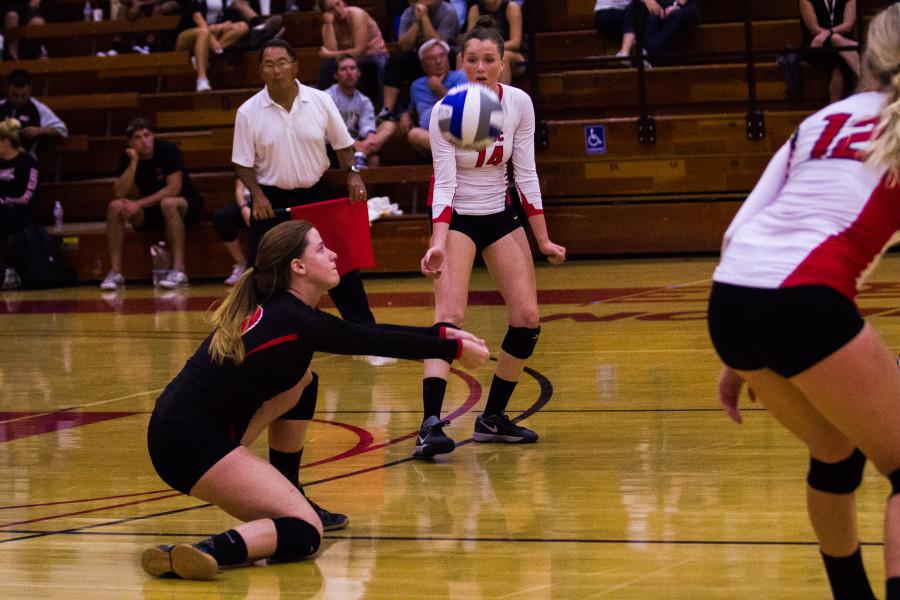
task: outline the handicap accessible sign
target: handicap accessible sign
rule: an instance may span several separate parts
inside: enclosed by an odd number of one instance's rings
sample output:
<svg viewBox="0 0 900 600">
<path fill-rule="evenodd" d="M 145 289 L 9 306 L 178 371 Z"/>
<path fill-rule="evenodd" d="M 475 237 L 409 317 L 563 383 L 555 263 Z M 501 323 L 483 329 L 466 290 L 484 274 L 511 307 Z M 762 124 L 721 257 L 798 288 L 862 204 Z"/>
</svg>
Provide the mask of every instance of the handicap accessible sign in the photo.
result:
<svg viewBox="0 0 900 600">
<path fill-rule="evenodd" d="M 586 154 L 591 155 L 606 154 L 606 140 L 605 129 L 603 125 L 597 124 L 593 125 L 585 126 L 584 130 L 585 136 L 585 144 Z"/>
</svg>

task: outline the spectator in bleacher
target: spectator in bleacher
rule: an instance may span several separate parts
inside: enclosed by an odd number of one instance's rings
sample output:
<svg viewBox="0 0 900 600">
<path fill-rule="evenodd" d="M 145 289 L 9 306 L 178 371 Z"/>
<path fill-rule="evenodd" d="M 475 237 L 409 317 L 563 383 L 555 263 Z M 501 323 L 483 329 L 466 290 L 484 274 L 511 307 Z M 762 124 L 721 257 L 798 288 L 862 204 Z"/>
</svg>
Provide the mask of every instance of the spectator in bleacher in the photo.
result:
<svg viewBox="0 0 900 600">
<path fill-rule="evenodd" d="M 41 0 L 5 0 L 1 3 L 3 14 L 3 30 L 14 27 L 25 26 L 41 26 L 46 22 L 40 11 Z M 21 48 L 18 40 L 10 40 L 4 49 L 5 58 L 16 60 L 37 58 L 40 52 L 40 42 L 33 40 L 22 41 Z"/>
<path fill-rule="evenodd" d="M 247 260 L 238 237 L 238 231 L 249 226 L 251 210 L 251 195 L 240 179 L 236 177 L 234 192 L 235 202 L 221 208 L 214 213 L 213 220 L 216 231 L 234 262 L 231 274 L 223 283 L 227 286 L 234 286 L 247 268 Z"/>
<path fill-rule="evenodd" d="M 323 43 L 318 55 L 323 59 L 320 69 L 318 88 L 324 89 L 332 85 L 335 79 L 336 59 L 341 56 L 348 55 L 355 56 L 361 75 L 358 87 L 363 94 L 376 102 L 381 103 L 381 91 L 385 65 L 388 59 L 388 52 L 377 23 L 364 9 L 354 6 L 348 7 L 343 0 L 320 0 L 318 5 L 322 12 L 322 27 L 321 31 Z"/>
<path fill-rule="evenodd" d="M 118 176 L 114 184 L 114 200 L 110 203 L 107 213 L 107 240 L 111 265 L 111 270 L 99 287 L 110 292 L 126 284 L 122 273 L 122 257 L 125 227 L 128 222 L 136 229 L 164 226 L 169 246 L 172 250 L 173 268 L 159 284 L 162 288 L 173 289 L 189 284 L 185 270 L 185 225 L 200 216 L 203 201 L 185 168 L 180 150 L 172 142 L 155 138 L 150 121 L 136 117 L 126 128 L 127 147 L 120 157 L 117 170 Z M 128 199 L 129 194 L 136 188 L 138 200 Z"/>
<path fill-rule="evenodd" d="M 180 14 L 180 6 L 178 0 L 110 0 L 110 19 L 133 21 L 143 17 L 157 17 Z M 114 36 L 113 45 L 123 50 L 129 49 L 135 52 L 146 54 L 155 47 L 156 33 L 149 33 L 125 37 L 131 41 L 125 43 L 122 36 Z"/>
<path fill-rule="evenodd" d="M 197 74 L 196 91 L 211 91 L 211 87 L 207 73 L 210 52 L 219 55 L 223 53 L 224 49 L 236 43 L 249 33 L 250 29 L 247 19 L 252 19 L 257 13 L 246 0 L 232 0 L 231 4 L 223 6 L 222 0 L 183 0 L 181 21 L 178 28 L 179 32 L 175 45 L 176 50 L 192 53 L 192 61 Z"/>
<path fill-rule="evenodd" d="M 418 56 L 418 50 L 426 40 L 444 40 L 451 49 L 455 43 L 460 26 L 456 13 L 451 5 L 440 0 L 409 0 L 410 5 L 402 14 L 400 19 L 398 44 L 401 52 L 391 54 L 385 67 L 383 108 L 377 117 L 383 120 L 398 120 L 397 106 L 401 88 L 424 74 Z"/>
<path fill-rule="evenodd" d="M 654 57 L 663 53 L 680 34 L 699 21 L 700 17 L 700 0 L 642 0 L 647 12 L 644 25 L 643 52 L 652 63 Z"/>
<path fill-rule="evenodd" d="M 620 49 L 616 53 L 616 57 L 630 57 L 635 40 L 634 18 L 635 0 L 596 0 L 594 11 L 594 22 L 597 32 L 612 39 L 621 39 Z"/>
<path fill-rule="evenodd" d="M 860 75 L 860 61 L 858 51 L 837 51 L 841 48 L 857 48 L 858 44 L 852 37 L 857 15 L 856 0 L 800 0 L 801 17 L 804 24 L 804 47 L 823 49 L 821 54 L 810 55 L 808 59 L 825 65 L 831 73 L 829 88 L 830 100 L 834 102 L 853 93 Z"/>
<path fill-rule="evenodd" d="M 31 97 L 32 86 L 30 73 L 22 69 L 15 69 L 10 73 L 6 83 L 6 98 L 0 101 L 0 120 L 12 117 L 18 120 L 22 127 L 19 134 L 22 144 L 23 150 L 36 158 L 39 145 L 43 142 L 63 139 L 69 136 L 66 124 L 47 106 L 41 102 Z"/>
<path fill-rule="evenodd" d="M 430 154 L 429 125 L 433 106 L 444 97 L 450 88 L 469 82 L 463 71 L 450 69 L 448 44 L 441 40 L 429 39 L 419 49 L 420 62 L 425 75 L 415 80 L 411 86 L 411 107 L 415 112 L 416 126 L 411 128 L 407 136 L 409 142 L 419 153 Z"/>
<path fill-rule="evenodd" d="M 334 101 L 351 137 L 356 141 L 353 143 L 355 163 L 358 167 L 375 166 L 379 164 L 378 152 L 396 130 L 396 124 L 390 121 L 385 121 L 376 126 L 374 107 L 372 101 L 357 89 L 357 83 L 360 77 L 360 73 L 355 56 L 344 55 L 337 59 L 337 71 L 334 76 L 336 83 L 326 90 Z"/>
<path fill-rule="evenodd" d="M 458 21 L 461 25 L 467 23 L 467 16 L 469 8 L 475 3 L 471 0 L 448 0 L 450 5 L 453 7 L 457 14 Z"/>
<path fill-rule="evenodd" d="M 513 75 L 521 75 L 525 69 L 525 59 L 522 20 L 522 14 L 520 6 L 511 0 L 481 0 L 469 8 L 467 19 L 467 31 L 473 29 L 479 17 L 483 15 L 490 15 L 494 20 L 497 28 L 505 41 L 505 60 L 500 79 L 500 84 L 510 84 Z M 457 69 L 461 64 L 460 60 L 457 64 Z"/>
<path fill-rule="evenodd" d="M 16 119 L 6 117 L 0 124 L 0 234 L 7 238 L 31 225 L 35 222 L 36 197 L 35 193 L 38 185 L 39 175 L 37 162 L 32 156 L 22 150 L 20 135 L 20 124 Z M 19 275 L 8 260 L 0 254 L 0 267 L 5 267 L 2 290 L 20 289 L 21 285 Z"/>
</svg>

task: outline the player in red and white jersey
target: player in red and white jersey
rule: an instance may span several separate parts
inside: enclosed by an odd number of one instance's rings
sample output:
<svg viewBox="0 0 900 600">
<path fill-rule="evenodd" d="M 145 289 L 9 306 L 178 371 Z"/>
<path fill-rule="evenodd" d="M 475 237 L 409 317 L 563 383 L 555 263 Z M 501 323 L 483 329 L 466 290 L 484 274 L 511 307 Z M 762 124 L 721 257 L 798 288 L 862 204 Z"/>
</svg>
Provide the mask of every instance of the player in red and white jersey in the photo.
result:
<svg viewBox="0 0 900 600">
<path fill-rule="evenodd" d="M 861 276 L 885 248 L 900 225 L 900 213 L 891 208 L 899 200 L 897 190 L 887 188 L 883 180 L 884 167 L 875 168 L 863 161 L 862 152 L 871 138 L 886 100 L 884 91 L 868 91 L 833 104 L 804 120 L 790 140 L 776 153 L 756 187 L 741 208 L 725 235 L 722 258 L 714 274 L 714 281 L 752 287 L 777 288 L 809 284 L 829 285 L 852 299 L 855 295 Z"/>
<path fill-rule="evenodd" d="M 549 240 L 534 161 L 534 111 L 530 98 L 520 90 L 497 83 L 504 63 L 504 42 L 490 17 L 482 17 L 462 41 L 463 68 L 470 82 L 482 84 L 498 92 L 504 108 L 503 130 L 496 143 L 480 152 L 457 149 L 440 135 L 434 113 L 429 127 L 435 174 L 432 196 L 433 226 L 431 245 L 420 263 L 423 274 L 434 279 L 437 323 L 444 326 L 461 327 L 465 314 L 471 270 L 477 252 L 482 256 L 506 303 L 508 326 L 483 414 L 476 418 L 473 440 L 480 442 L 528 443 L 537 441 L 537 434 L 512 422 L 504 412 L 526 362 L 534 350 L 540 330 L 534 269 L 527 237 L 507 195 L 507 162 L 512 161 L 521 202 L 541 251 L 553 265 L 565 261 L 565 249 Z M 424 419 L 416 440 L 414 456 L 425 458 L 454 450 L 455 442 L 443 433 L 440 412 L 445 392 L 449 363 L 439 360 L 425 360 L 423 387 Z"/>
<path fill-rule="evenodd" d="M 892 491 L 886 510 L 884 547 L 887 599 L 900 600 L 900 371 L 878 334 L 862 320 L 853 300 L 861 280 L 900 227 L 900 3 L 882 11 L 870 24 L 864 61 L 869 90 L 832 105 L 805 120 L 790 141 L 779 150 L 725 234 L 721 261 L 714 274 L 708 317 L 711 340 L 725 365 L 719 377 L 719 400 L 730 418 L 741 423 L 738 399 L 744 381 L 776 419 L 808 446 L 807 506 L 835 599 L 875 599 L 860 554 L 855 498 L 867 458 L 891 481 Z"/>
</svg>

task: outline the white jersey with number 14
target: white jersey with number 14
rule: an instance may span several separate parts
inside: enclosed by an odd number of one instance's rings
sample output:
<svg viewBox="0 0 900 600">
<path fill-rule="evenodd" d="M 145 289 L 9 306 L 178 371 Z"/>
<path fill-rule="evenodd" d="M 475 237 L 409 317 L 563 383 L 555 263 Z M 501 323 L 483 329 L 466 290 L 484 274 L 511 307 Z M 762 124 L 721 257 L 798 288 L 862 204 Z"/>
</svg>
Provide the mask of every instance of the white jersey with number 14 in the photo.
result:
<svg viewBox="0 0 900 600">
<path fill-rule="evenodd" d="M 481 151 L 466 150 L 454 146 L 441 135 L 437 122 L 438 110 L 432 113 L 429 131 L 434 168 L 434 182 L 431 195 L 432 217 L 434 221 L 449 222 L 451 209 L 464 215 L 487 215 L 503 211 L 507 201 L 507 163 L 512 160 L 515 180 L 521 201 L 527 215 L 542 214 L 542 199 L 535 164 L 534 146 L 535 124 L 533 104 L 528 94 L 516 88 L 499 85 L 499 94 L 504 113 L 503 127 L 500 136 L 494 144 Z"/>
</svg>

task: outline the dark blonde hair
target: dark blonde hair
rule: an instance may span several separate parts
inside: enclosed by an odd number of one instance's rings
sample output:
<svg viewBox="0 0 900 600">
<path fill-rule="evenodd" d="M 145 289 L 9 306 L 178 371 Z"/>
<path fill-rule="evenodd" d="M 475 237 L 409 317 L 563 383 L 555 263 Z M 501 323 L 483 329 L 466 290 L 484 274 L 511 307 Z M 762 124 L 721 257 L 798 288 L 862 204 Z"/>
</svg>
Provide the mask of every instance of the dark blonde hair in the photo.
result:
<svg viewBox="0 0 900 600">
<path fill-rule="evenodd" d="M 501 60 L 504 56 L 505 42 L 501 34 L 496 28 L 496 21 L 490 15 L 482 15 L 477 20 L 473 28 L 464 34 L 460 47 L 464 53 L 468 42 L 474 39 L 485 41 L 486 40 L 493 41 L 497 46 Z"/>
<path fill-rule="evenodd" d="M 864 62 L 871 75 L 877 78 L 888 93 L 888 100 L 882 112 L 871 143 L 866 150 L 867 161 L 871 164 L 887 168 L 889 172 L 887 180 L 890 186 L 900 184 L 900 4 L 894 4 L 879 13 L 869 24 Z"/>
<path fill-rule="evenodd" d="M 17 149 L 21 148 L 21 143 L 19 133 L 21 126 L 20 120 L 10 117 L 0 121 L 0 140 L 8 140 L 11 144 L 13 148 Z"/>
<path fill-rule="evenodd" d="M 281 223 L 266 233 L 260 242 L 254 266 L 246 271 L 212 315 L 212 322 L 215 327 L 209 350 L 214 361 L 220 364 L 229 359 L 237 364 L 243 363 L 244 351 L 242 337 L 242 328 L 244 320 L 253 313 L 257 306 L 275 295 L 288 289 L 291 281 L 291 261 L 302 256 L 308 244 L 308 233 L 314 227 L 306 221 L 297 220 Z"/>
</svg>

